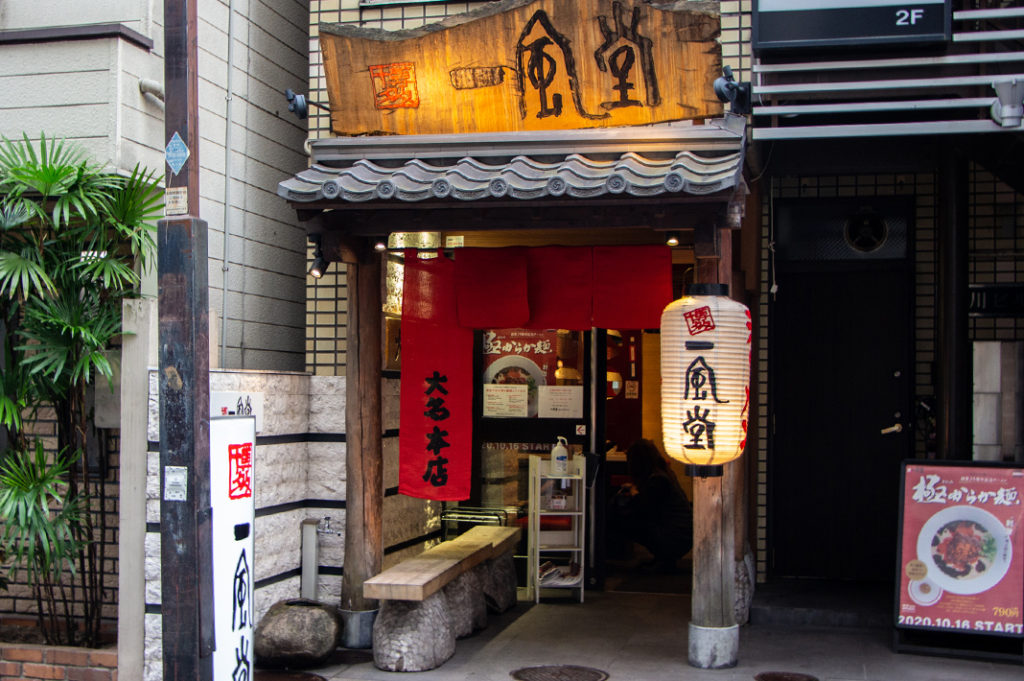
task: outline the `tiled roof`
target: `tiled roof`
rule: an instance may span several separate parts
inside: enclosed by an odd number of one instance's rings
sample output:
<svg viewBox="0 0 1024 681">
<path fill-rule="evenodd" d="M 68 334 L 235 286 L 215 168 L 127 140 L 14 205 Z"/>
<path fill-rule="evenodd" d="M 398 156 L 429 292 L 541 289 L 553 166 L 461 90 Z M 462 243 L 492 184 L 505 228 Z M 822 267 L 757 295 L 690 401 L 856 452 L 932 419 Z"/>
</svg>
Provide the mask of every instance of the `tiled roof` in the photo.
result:
<svg viewBox="0 0 1024 681">
<path fill-rule="evenodd" d="M 670 125 L 630 128 L 493 135 L 401 136 L 370 138 L 335 138 L 312 142 L 313 160 L 311 167 L 280 183 L 277 194 L 295 203 L 390 201 L 416 201 L 435 199 L 468 201 L 505 197 L 524 200 L 563 196 L 589 198 L 611 193 L 643 197 L 667 194 L 707 195 L 736 187 L 741 177 L 745 129 L 742 122 L 718 120 L 699 125 Z"/>
</svg>

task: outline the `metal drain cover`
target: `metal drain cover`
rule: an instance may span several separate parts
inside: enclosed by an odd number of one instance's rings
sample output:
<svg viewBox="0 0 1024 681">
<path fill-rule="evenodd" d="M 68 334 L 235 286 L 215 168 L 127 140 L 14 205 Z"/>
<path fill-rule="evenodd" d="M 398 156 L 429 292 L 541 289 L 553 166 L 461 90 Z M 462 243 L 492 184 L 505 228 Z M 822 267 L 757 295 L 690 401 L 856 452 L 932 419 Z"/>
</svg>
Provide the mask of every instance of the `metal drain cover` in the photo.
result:
<svg viewBox="0 0 1024 681">
<path fill-rule="evenodd" d="M 511 676 L 518 681 L 604 681 L 609 677 L 606 672 L 592 668 L 567 665 L 552 665 L 521 668 L 511 672 Z"/>
<path fill-rule="evenodd" d="M 326 681 L 325 677 L 315 674 L 306 672 L 292 671 L 264 670 L 255 670 L 254 681 Z"/>
<path fill-rule="evenodd" d="M 755 681 L 820 681 L 815 677 L 807 674 L 795 672 L 775 671 L 757 673 L 755 677 Z"/>
</svg>

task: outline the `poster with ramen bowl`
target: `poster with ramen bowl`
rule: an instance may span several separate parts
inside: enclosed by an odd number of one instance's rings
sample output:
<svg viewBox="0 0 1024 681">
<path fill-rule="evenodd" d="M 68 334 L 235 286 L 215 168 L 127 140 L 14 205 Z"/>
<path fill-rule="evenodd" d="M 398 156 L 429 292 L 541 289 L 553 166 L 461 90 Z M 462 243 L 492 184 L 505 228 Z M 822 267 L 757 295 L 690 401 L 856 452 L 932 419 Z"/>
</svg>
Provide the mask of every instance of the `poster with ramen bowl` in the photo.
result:
<svg viewBox="0 0 1024 681">
<path fill-rule="evenodd" d="M 533 418 L 538 416 L 541 392 L 549 386 L 554 386 L 557 357 L 557 331 L 519 329 L 490 329 L 482 331 L 482 350 L 483 416 L 490 418 Z"/>
<path fill-rule="evenodd" d="M 1004 636 L 1024 637 L 1024 469 L 1020 466 L 908 462 L 904 465 L 900 530 L 899 581 L 896 621 L 898 627 L 968 632 Z"/>
</svg>

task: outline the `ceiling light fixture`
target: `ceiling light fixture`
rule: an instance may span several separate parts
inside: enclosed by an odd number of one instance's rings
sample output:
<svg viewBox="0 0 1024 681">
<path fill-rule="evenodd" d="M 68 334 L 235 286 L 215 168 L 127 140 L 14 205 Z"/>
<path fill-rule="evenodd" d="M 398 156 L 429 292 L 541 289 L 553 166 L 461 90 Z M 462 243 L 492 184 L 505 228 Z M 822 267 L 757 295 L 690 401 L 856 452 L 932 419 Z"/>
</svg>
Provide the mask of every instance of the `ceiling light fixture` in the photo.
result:
<svg viewBox="0 0 1024 681">
<path fill-rule="evenodd" d="M 329 266 L 330 261 L 323 256 L 321 245 L 321 237 L 319 234 L 309 235 L 309 240 L 314 246 L 313 258 L 311 266 L 309 270 L 309 275 L 317 279 L 321 278 Z"/>
</svg>

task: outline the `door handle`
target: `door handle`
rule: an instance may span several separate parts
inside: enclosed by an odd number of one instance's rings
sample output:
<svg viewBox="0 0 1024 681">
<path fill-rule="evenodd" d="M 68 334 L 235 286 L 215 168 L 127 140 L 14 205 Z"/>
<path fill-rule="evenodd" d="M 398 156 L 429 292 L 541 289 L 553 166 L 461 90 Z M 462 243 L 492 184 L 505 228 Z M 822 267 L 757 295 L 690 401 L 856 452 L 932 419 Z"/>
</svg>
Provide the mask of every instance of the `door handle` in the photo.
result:
<svg viewBox="0 0 1024 681">
<path fill-rule="evenodd" d="M 895 433 L 900 433 L 903 429 L 902 423 L 897 423 L 893 425 L 880 430 L 881 434 L 884 435 Z"/>
</svg>

